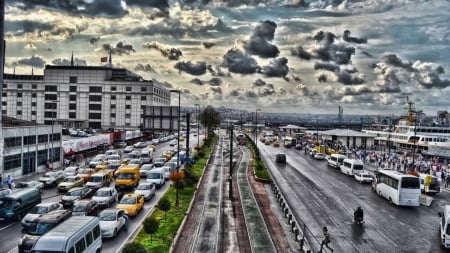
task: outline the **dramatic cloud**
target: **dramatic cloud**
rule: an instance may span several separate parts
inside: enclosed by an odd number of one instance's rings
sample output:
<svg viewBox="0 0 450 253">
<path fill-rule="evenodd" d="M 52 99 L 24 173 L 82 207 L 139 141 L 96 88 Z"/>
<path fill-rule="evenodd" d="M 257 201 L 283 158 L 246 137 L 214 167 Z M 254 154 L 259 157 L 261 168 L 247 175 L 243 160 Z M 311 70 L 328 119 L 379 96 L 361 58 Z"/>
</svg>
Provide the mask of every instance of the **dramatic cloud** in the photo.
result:
<svg viewBox="0 0 450 253">
<path fill-rule="evenodd" d="M 260 79 L 256 79 L 253 83 L 253 87 L 258 87 L 267 85 L 266 84 L 266 82 Z"/>
<path fill-rule="evenodd" d="M 277 26 L 274 22 L 267 20 L 259 23 L 259 24 L 255 29 L 252 35 L 248 41 L 246 41 L 244 47 L 249 54 L 256 55 L 266 58 L 271 58 L 279 56 L 279 51 L 277 47 L 269 42 L 274 39 L 275 30 Z"/>
<path fill-rule="evenodd" d="M 291 49 L 291 55 L 295 56 L 299 56 L 298 57 L 306 60 L 310 60 L 313 56 L 313 55 L 304 49 L 303 48 L 303 47 L 299 45 Z"/>
<path fill-rule="evenodd" d="M 107 52 L 107 53 L 111 52 L 111 54 L 121 55 L 124 54 L 129 55 L 131 51 L 132 52 L 136 52 L 131 44 L 126 44 L 123 42 L 119 42 L 114 46 L 113 46 L 109 44 L 103 44 L 102 47 L 103 51 Z"/>
<path fill-rule="evenodd" d="M 278 58 L 273 60 L 267 65 L 262 67 L 262 68 L 261 72 L 265 75 L 269 77 L 286 77 L 289 71 L 289 67 L 287 66 L 288 60 L 284 57 L 280 58 Z"/>
<path fill-rule="evenodd" d="M 35 55 L 30 58 L 26 59 L 22 59 L 16 62 L 19 64 L 27 65 L 35 67 L 43 68 L 45 66 L 46 62 L 41 56 Z"/>
<path fill-rule="evenodd" d="M 441 80 L 439 76 L 445 73 L 443 67 L 437 64 L 426 62 L 416 61 L 412 66 L 416 71 L 412 73 L 414 77 L 423 87 L 428 89 L 433 88 L 445 88 L 450 86 L 450 80 L 446 79 L 447 80 Z"/>
<path fill-rule="evenodd" d="M 52 61 L 52 65 L 65 66 L 70 66 L 72 62 L 68 59 L 55 59 Z M 75 58 L 73 64 L 75 66 L 88 66 L 86 61 L 82 59 Z"/>
<path fill-rule="evenodd" d="M 222 80 L 219 78 L 215 78 L 217 77 L 213 78 L 209 80 L 209 84 L 212 86 L 220 86 L 222 84 Z"/>
<path fill-rule="evenodd" d="M 174 67 L 179 70 L 179 72 L 183 71 L 189 74 L 194 75 L 202 75 L 206 73 L 207 67 L 205 62 L 200 62 L 194 63 L 189 61 L 187 62 L 182 61 L 184 62 L 180 62 L 176 63 Z"/>
<path fill-rule="evenodd" d="M 240 49 L 233 48 L 235 49 L 230 49 L 223 57 L 223 61 L 222 65 L 227 68 L 231 72 L 236 73 L 247 74 L 251 74 L 257 72 L 260 68 L 257 63 L 255 59 L 239 50 Z"/>
<path fill-rule="evenodd" d="M 89 44 L 94 44 L 100 40 L 100 37 L 96 36 L 98 37 L 93 37 L 89 40 Z"/>
<path fill-rule="evenodd" d="M 157 73 L 154 69 L 150 64 L 148 64 L 144 65 L 140 63 L 136 65 L 134 69 L 136 71 L 142 71 L 152 73 Z"/>
<path fill-rule="evenodd" d="M 182 55 L 182 53 L 180 49 L 174 48 L 167 48 L 162 45 L 162 44 L 152 41 L 154 42 L 147 42 L 142 45 L 142 47 L 152 49 L 156 49 L 161 52 L 162 55 L 170 60 L 178 60 Z"/>
<path fill-rule="evenodd" d="M 360 44 L 365 43 L 367 43 L 367 39 L 366 38 L 362 38 L 352 37 L 351 36 L 350 37 L 351 33 L 349 30 L 345 30 L 343 36 L 343 40 L 349 42 Z"/>
<path fill-rule="evenodd" d="M 214 45 L 215 47 L 215 43 L 209 42 L 202 42 L 202 45 L 207 49 L 209 49 L 213 47 Z"/>
</svg>

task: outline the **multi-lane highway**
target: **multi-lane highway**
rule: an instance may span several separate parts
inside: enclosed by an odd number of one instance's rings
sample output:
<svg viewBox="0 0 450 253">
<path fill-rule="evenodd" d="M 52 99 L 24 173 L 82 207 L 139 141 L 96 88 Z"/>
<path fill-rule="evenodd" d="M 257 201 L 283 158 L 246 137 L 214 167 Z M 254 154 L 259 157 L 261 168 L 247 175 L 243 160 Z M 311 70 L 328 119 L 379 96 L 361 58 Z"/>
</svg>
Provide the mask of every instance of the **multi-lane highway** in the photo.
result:
<svg viewBox="0 0 450 253">
<path fill-rule="evenodd" d="M 128 232 L 121 231 L 115 239 L 103 239 L 103 252 L 116 252 L 123 247 L 123 246 L 137 229 L 139 229 L 143 221 L 155 206 L 159 199 L 169 186 L 171 184 L 167 182 L 164 186 L 156 191 L 156 195 L 150 200 L 145 202 L 144 209 L 137 216 L 130 219 Z M 4 223 L 0 223 L 0 252 L 7 252 L 9 253 L 18 252 L 18 245 L 22 232 L 21 233 L 22 227 L 20 221 L 14 221 L 16 222 Z M 48 188 L 43 191 L 42 198 L 42 202 L 58 202 L 61 198 L 61 194 L 58 193 L 56 188 Z M 157 145 L 156 150 L 154 153 L 154 157 L 156 157 L 169 148 L 169 142 L 165 142 Z M 190 148 L 197 144 L 197 138 L 191 135 L 190 142 Z M 37 174 L 35 180 L 37 180 L 39 176 Z M 114 187 L 114 183 L 111 183 L 111 187 Z M 145 182 L 145 178 L 140 180 Z"/>
<path fill-rule="evenodd" d="M 337 252 L 445 252 L 440 248 L 438 227 L 440 220 L 438 214 L 441 206 L 450 203 L 450 191 L 446 190 L 435 196 L 431 206 L 407 207 L 400 207 L 393 205 L 373 192 L 370 186 L 358 183 L 351 177 L 342 174 L 339 170 L 328 167 L 326 160 L 316 160 L 306 155 L 303 150 L 297 150 L 293 148 L 275 147 L 258 142 L 258 146 L 273 176 L 296 218 L 300 219 L 306 226 L 306 235 L 314 252 L 319 250 L 322 237 L 322 227 L 327 226 L 331 235 L 332 241 L 330 245 Z M 353 212 L 357 206 L 361 206 L 365 212 L 365 224 L 360 226 L 353 224 Z M 282 165 L 275 163 L 275 153 L 287 153 L 287 165 Z"/>
</svg>

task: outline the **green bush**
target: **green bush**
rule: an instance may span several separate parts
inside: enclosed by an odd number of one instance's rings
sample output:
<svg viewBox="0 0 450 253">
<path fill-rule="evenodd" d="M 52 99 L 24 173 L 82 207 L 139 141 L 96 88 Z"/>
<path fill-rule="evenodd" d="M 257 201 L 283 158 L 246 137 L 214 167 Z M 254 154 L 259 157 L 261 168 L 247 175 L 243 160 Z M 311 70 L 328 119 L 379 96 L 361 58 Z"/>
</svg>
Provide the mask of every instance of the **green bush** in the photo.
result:
<svg viewBox="0 0 450 253">
<path fill-rule="evenodd" d="M 140 243 L 136 242 L 130 242 L 132 243 L 127 243 L 124 247 L 122 251 L 122 253 L 147 253 L 147 251 L 145 247 Z"/>
</svg>

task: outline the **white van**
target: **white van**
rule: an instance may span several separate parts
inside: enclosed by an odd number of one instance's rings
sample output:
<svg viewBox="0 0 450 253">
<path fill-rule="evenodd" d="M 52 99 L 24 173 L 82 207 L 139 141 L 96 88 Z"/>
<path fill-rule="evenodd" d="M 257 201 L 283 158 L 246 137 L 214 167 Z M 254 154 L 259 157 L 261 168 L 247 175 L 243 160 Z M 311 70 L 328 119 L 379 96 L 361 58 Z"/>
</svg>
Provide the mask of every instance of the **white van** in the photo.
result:
<svg viewBox="0 0 450 253">
<path fill-rule="evenodd" d="M 341 172 L 348 175 L 353 176 L 358 173 L 362 173 L 364 170 L 364 165 L 362 161 L 361 160 L 353 159 L 348 159 L 348 158 L 343 160 L 343 163 L 340 167 Z"/>
<path fill-rule="evenodd" d="M 331 154 L 328 158 L 327 162 L 328 166 L 332 167 L 336 169 L 340 168 L 340 167 L 343 163 L 344 159 L 348 158 L 344 155 L 340 154 Z"/>
<path fill-rule="evenodd" d="M 152 162 L 153 160 L 153 153 L 150 149 L 146 148 L 142 149 L 140 154 L 139 157 L 141 160 L 143 164 L 147 164 Z"/>
<path fill-rule="evenodd" d="M 147 182 L 155 184 L 157 188 L 159 188 L 166 183 L 165 182 L 164 171 L 163 172 L 162 168 L 156 168 L 151 170 L 147 173 Z"/>
<path fill-rule="evenodd" d="M 102 236 L 98 218 L 91 216 L 73 216 L 50 231 L 39 238 L 33 247 L 31 251 L 33 253 L 52 252 L 56 252 L 60 253 L 64 252 L 69 253 L 73 252 L 82 253 L 94 253 L 101 252 L 102 246 Z"/>
<path fill-rule="evenodd" d="M 441 243 L 443 247 L 449 249 L 450 247 L 450 205 L 445 205 L 443 208 L 442 212 L 439 212 L 439 215 L 441 218 L 439 229 L 440 233 Z"/>
</svg>

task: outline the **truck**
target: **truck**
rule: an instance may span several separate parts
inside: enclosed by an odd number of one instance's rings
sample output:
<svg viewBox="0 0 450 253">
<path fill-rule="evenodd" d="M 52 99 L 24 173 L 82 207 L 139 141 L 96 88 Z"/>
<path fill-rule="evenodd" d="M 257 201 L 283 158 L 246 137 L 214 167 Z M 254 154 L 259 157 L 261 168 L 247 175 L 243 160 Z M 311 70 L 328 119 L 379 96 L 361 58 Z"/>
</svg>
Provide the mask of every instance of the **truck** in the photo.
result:
<svg viewBox="0 0 450 253">
<path fill-rule="evenodd" d="M 135 188 L 139 183 L 140 177 L 140 173 L 139 166 L 130 164 L 131 165 L 125 165 L 120 167 L 117 171 L 117 177 L 115 183 L 115 188 L 118 190 L 129 188 Z"/>
</svg>

